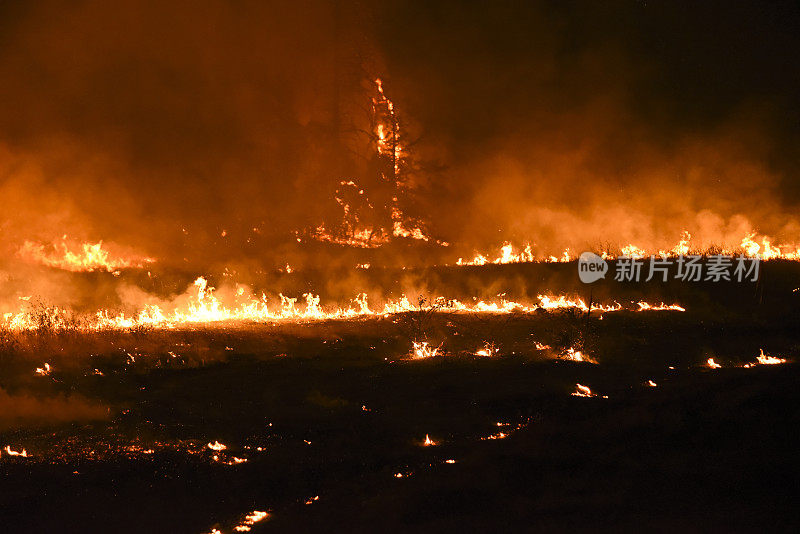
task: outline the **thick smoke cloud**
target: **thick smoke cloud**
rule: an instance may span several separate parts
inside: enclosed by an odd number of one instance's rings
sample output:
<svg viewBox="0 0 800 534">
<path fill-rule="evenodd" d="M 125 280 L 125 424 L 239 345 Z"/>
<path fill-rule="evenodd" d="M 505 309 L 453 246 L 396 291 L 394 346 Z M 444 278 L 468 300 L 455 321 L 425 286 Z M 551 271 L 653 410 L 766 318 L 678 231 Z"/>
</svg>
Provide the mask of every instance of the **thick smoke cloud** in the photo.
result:
<svg viewBox="0 0 800 534">
<path fill-rule="evenodd" d="M 449 203 L 439 221 L 454 242 L 488 245 L 502 240 L 533 241 L 552 250 L 633 242 L 650 247 L 676 243 L 682 229 L 689 229 L 700 241 L 735 244 L 750 227 L 789 241 L 800 237 L 794 215 L 800 190 L 797 162 L 800 118 L 795 103 L 800 93 L 796 55 L 800 14 L 795 4 L 642 2 L 493 2 L 491 6 L 473 2 L 395 3 L 378 35 L 396 86 L 426 131 L 426 139 L 449 165 L 449 181 L 440 197 Z"/>
<path fill-rule="evenodd" d="M 157 257 L 181 260 L 185 256 L 230 253 L 258 234 L 264 242 L 315 221 L 331 202 L 330 191 L 341 163 L 330 136 L 337 99 L 348 99 L 347 87 L 336 89 L 335 55 L 357 49 L 358 29 L 347 31 L 354 15 L 330 2 L 155 2 L 126 0 L 121 2 L 46 2 L 6 7 L 0 46 L 0 190 L 4 200 L 2 220 L 5 243 L 17 242 L 24 237 L 49 241 L 67 233 L 76 238 L 101 239 L 139 248 Z M 334 47 L 334 30 L 345 37 Z"/>
<path fill-rule="evenodd" d="M 793 211 L 800 196 L 797 181 L 798 141 L 797 8 L 791 4 L 636 2 L 393 2 L 376 5 L 318 0 L 291 3 L 243 1 L 160 2 L 155 1 L 3 3 L 0 57 L 0 188 L 4 206 L 0 221 L 6 258 L 26 239 L 49 242 L 66 233 L 78 239 L 99 239 L 156 257 L 163 263 L 198 265 L 246 256 L 261 259 L 283 254 L 282 242 L 293 242 L 293 233 L 337 212 L 331 192 L 341 178 L 357 178 L 359 155 L 343 139 L 356 125 L 358 108 L 368 107 L 362 79 L 380 73 L 390 96 L 421 137 L 414 149 L 422 159 L 445 166 L 421 204 L 436 235 L 452 243 L 454 252 L 497 244 L 502 240 L 531 241 L 553 251 L 634 241 L 643 246 L 673 245 L 683 228 L 709 243 L 738 238 L 751 227 L 787 241 L 800 238 Z"/>
</svg>

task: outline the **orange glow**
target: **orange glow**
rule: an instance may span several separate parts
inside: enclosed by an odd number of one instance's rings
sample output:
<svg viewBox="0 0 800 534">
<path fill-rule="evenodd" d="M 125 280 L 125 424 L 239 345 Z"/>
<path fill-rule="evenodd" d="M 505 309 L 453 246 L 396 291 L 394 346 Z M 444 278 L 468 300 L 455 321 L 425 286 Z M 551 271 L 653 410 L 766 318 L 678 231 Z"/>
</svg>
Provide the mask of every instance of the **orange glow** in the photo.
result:
<svg viewBox="0 0 800 534">
<path fill-rule="evenodd" d="M 252 525 L 265 519 L 269 517 L 269 513 L 265 511 L 254 511 L 245 516 L 244 520 L 234 527 L 234 530 L 238 532 L 246 532 L 251 530 Z"/>
<path fill-rule="evenodd" d="M 753 232 L 743 236 L 736 245 L 721 247 L 712 253 L 733 256 L 737 255 L 764 260 L 782 259 L 787 260 L 800 260 L 800 244 L 775 245 L 773 239 L 767 236 L 758 236 Z M 502 264 L 536 262 L 568 262 L 578 258 L 567 249 L 559 256 L 547 255 L 534 255 L 532 244 L 526 243 L 522 248 L 516 248 L 507 241 L 499 249 L 498 254 L 478 253 L 471 259 L 458 258 L 455 265 L 471 265 Z M 713 254 L 708 250 L 701 250 L 700 246 L 691 246 L 692 235 L 687 231 L 683 231 L 679 242 L 670 249 L 648 249 L 632 244 L 621 245 L 618 255 L 605 251 L 598 254 L 604 259 L 612 260 L 622 256 L 637 258 L 656 256 L 672 257 L 691 254 Z"/>
<path fill-rule="evenodd" d="M 28 457 L 28 453 L 27 452 L 24 448 L 20 451 L 15 451 L 11 449 L 11 447 L 7 445 L 4 450 L 9 456 Z"/>
<path fill-rule="evenodd" d="M 427 433 L 424 440 L 422 443 L 423 446 L 435 446 L 439 444 L 435 441 L 430 438 L 428 434 Z"/>
<path fill-rule="evenodd" d="M 42 244 L 26 240 L 17 253 L 20 258 L 31 263 L 37 263 L 45 266 L 74 272 L 91 271 L 103 271 L 112 272 L 128 268 L 141 268 L 146 264 L 154 262 L 153 258 L 139 257 L 112 257 L 108 251 L 103 249 L 103 242 L 93 243 L 86 243 L 69 246 L 64 238 L 61 243 L 55 243 L 50 248 Z"/>
<path fill-rule="evenodd" d="M 171 311 L 161 308 L 166 305 L 147 304 L 136 315 L 114 314 L 108 310 L 99 310 L 75 327 L 67 311 L 57 308 L 47 308 L 48 322 L 55 329 L 72 327 L 90 331 L 131 328 L 141 325 L 170 329 L 185 325 L 207 324 L 228 321 L 251 321 L 264 322 L 332 320 L 371 316 L 382 316 L 419 310 L 407 296 L 385 302 L 380 309 L 374 310 L 368 305 L 366 292 L 358 294 L 347 307 L 321 305 L 319 296 L 308 293 L 302 295 L 303 305 L 298 305 L 298 298 L 279 295 L 280 302 L 269 302 L 266 295 L 256 296 L 245 286 L 237 284 L 235 294 L 230 304 L 222 302 L 204 277 L 198 277 L 186 294 Z M 457 300 L 438 297 L 432 300 L 443 313 L 486 313 L 490 314 L 531 313 L 541 310 L 579 309 L 586 312 L 590 307 L 581 299 L 564 296 L 538 295 L 539 305 L 528 305 L 503 299 L 493 302 L 478 301 L 473 303 L 464 303 Z M 16 312 L 7 312 L 0 323 L 15 331 L 37 329 L 38 320 L 23 309 Z M 414 357 L 427 357 L 437 355 L 440 347 L 431 347 L 425 342 L 416 343 L 412 349 Z M 652 310 L 685 311 L 680 305 L 655 305 L 639 302 L 639 311 Z M 593 303 L 590 310 L 605 313 L 624 310 L 619 303 L 605 305 Z M 46 368 L 36 374 L 46 374 Z"/>
<path fill-rule="evenodd" d="M 580 384 L 576 384 L 576 391 L 570 394 L 579 397 L 598 397 L 598 394 L 593 392 L 589 387 Z M 607 399 L 607 396 L 602 396 L 602 398 Z"/>
<path fill-rule="evenodd" d="M 418 342 L 414 341 L 411 354 L 413 358 L 417 359 L 421 359 L 433 357 L 437 356 L 439 352 L 441 346 L 437 347 L 433 347 L 428 344 L 428 342 Z"/>
</svg>

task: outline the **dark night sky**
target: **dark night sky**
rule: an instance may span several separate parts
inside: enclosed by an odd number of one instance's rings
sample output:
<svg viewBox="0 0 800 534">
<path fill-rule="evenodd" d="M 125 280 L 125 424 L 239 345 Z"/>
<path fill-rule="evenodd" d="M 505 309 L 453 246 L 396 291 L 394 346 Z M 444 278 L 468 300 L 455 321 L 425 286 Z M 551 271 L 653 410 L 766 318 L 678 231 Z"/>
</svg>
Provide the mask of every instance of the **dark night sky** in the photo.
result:
<svg viewBox="0 0 800 534">
<path fill-rule="evenodd" d="M 673 240 L 684 227 L 717 241 L 751 226 L 787 239 L 800 239 L 794 216 L 800 197 L 800 119 L 798 115 L 800 11 L 796 2 L 432 2 L 338 3 L 328 1 L 284 2 L 124 2 L 5 2 L 0 5 L 0 192 L 8 199 L 0 228 L 8 242 L 30 236 L 46 241 L 64 233 L 125 243 L 161 255 L 170 253 L 189 227 L 200 250 L 212 244 L 221 227 L 242 234 L 254 225 L 277 237 L 318 219 L 330 207 L 330 191 L 347 165 L 329 138 L 334 99 L 355 103 L 364 92 L 341 72 L 358 63 L 387 80 L 387 89 L 420 137 L 419 154 L 446 166 L 423 202 L 435 231 L 452 242 L 480 246 L 508 239 L 577 245 L 597 239 Z M 337 64 L 342 85 L 334 91 Z"/>
</svg>

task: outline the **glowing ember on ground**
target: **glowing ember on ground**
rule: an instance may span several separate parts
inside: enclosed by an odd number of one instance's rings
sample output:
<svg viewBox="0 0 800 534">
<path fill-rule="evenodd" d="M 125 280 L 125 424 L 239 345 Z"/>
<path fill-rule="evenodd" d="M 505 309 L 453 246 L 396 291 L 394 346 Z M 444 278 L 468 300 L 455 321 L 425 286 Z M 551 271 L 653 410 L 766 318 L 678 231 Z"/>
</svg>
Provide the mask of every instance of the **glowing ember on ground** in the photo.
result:
<svg viewBox="0 0 800 534">
<path fill-rule="evenodd" d="M 719 364 L 717 364 L 713 358 L 708 358 L 707 362 L 706 363 L 709 368 L 713 369 L 717 369 L 723 367 Z"/>
<path fill-rule="evenodd" d="M 44 363 L 43 367 L 37 368 L 34 371 L 36 375 L 42 376 L 46 376 L 50 375 L 51 371 L 51 367 L 49 363 Z"/>
<path fill-rule="evenodd" d="M 227 449 L 227 446 L 217 441 L 213 442 L 215 443 L 208 443 L 207 446 L 210 449 L 216 451 L 222 451 Z"/>
<path fill-rule="evenodd" d="M 648 380 L 647 385 L 651 387 L 657 387 L 657 384 L 652 380 Z"/>
</svg>

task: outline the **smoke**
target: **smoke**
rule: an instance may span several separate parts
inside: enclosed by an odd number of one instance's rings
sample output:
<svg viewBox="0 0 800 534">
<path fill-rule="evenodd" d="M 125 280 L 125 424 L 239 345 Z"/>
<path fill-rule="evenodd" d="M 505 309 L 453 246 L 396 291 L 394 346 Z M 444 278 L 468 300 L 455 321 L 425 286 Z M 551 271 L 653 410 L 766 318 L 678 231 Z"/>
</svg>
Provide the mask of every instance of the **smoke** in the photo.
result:
<svg viewBox="0 0 800 534">
<path fill-rule="evenodd" d="M 797 220 L 798 88 L 793 50 L 797 50 L 797 9 L 788 4 L 682 6 L 670 2 L 494 3 L 396 1 L 375 5 L 329 0 L 307 0 L 294 3 L 243 1 L 162 2 L 125 0 L 111 4 L 99 1 L 4 4 L 0 28 L 0 195 L 6 207 L 0 215 L 3 258 L 13 258 L 25 240 L 50 244 L 66 235 L 77 242 L 104 240 L 108 249 L 157 258 L 161 267 L 179 267 L 195 274 L 232 265 L 249 274 L 266 265 L 312 266 L 320 260 L 294 241 L 294 232 L 340 214 L 332 193 L 341 179 L 357 179 L 366 167 L 354 137 L 370 104 L 362 82 L 377 74 L 418 141 L 412 148 L 415 159 L 446 171 L 426 177 L 429 187 L 416 209 L 428 217 L 434 237 L 450 242 L 453 258 L 506 241 L 532 242 L 546 252 L 629 243 L 653 248 L 675 243 L 685 228 L 701 243 L 728 243 L 755 229 L 787 242 L 800 238 Z M 323 257 L 337 265 L 369 262 L 357 252 Z"/>
<path fill-rule="evenodd" d="M 18 244 L 23 237 L 48 243 L 67 233 L 70 238 L 121 243 L 166 261 L 180 262 L 213 255 L 232 256 L 243 248 L 268 245 L 317 220 L 330 203 L 328 185 L 338 181 L 339 157 L 330 134 L 338 100 L 359 87 L 335 88 L 337 50 L 349 50 L 360 34 L 346 30 L 353 22 L 351 13 L 336 14 L 334 3 L 314 0 L 295 3 L 203 0 L 199 2 L 52 2 L 10 8 L 2 23 L 3 42 L 0 51 L 0 101 L 0 192 L 8 209 L 0 216 L 5 245 Z"/>
<path fill-rule="evenodd" d="M 46 424 L 89 421 L 106 419 L 109 415 L 108 408 L 96 402 L 91 401 L 79 395 L 46 397 L 40 397 L 27 394 L 11 394 L 0 387 L 0 430 L 8 428 L 18 428 L 22 425 L 29 426 L 34 426 Z"/>
<path fill-rule="evenodd" d="M 400 100 L 424 127 L 427 147 L 448 164 L 447 178 L 436 201 L 439 228 L 452 243 L 481 248 L 507 240 L 519 243 L 529 241 L 553 253 L 606 243 L 616 246 L 631 242 L 651 248 L 675 244 L 684 228 L 700 243 L 737 244 L 748 231 L 759 231 L 789 243 L 800 236 L 795 215 L 800 188 L 797 180 L 798 118 L 794 102 L 800 93 L 796 70 L 798 9 L 786 3 L 764 8 L 756 3 L 687 5 L 672 2 L 526 3 L 497 2 L 490 6 L 457 2 L 418 3 L 396 2 L 379 34 Z"/>
</svg>

